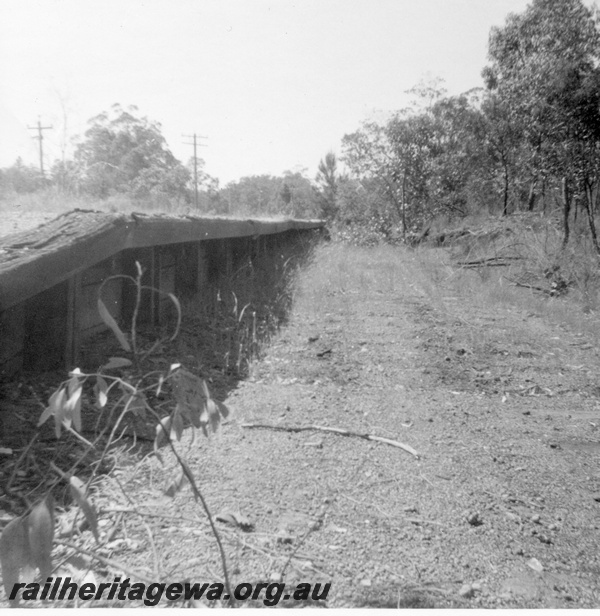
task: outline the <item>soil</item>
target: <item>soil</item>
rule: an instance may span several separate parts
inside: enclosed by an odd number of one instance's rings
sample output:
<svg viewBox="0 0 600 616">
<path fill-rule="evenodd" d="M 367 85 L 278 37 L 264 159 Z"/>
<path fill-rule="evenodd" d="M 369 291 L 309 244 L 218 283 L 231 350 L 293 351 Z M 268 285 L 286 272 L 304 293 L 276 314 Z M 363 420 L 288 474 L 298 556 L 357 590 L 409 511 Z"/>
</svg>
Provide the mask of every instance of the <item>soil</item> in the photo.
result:
<svg viewBox="0 0 600 616">
<path fill-rule="evenodd" d="M 302 274 L 290 322 L 275 337 L 247 380 L 240 382 L 224 401 L 234 413 L 216 435 L 193 442 L 188 434 L 181 447 L 214 515 L 221 513 L 226 522 L 218 521 L 233 582 L 331 583 L 327 607 L 548 608 L 600 607 L 600 418 L 599 351 L 581 332 L 510 305 L 476 306 L 460 297 L 444 297 L 444 311 L 410 277 L 410 250 L 346 250 L 334 245 L 320 250 L 315 264 Z M 100 512 L 101 554 L 151 578 L 168 582 L 224 580 L 217 549 L 204 515 L 187 486 L 172 499 L 163 493 L 174 474 L 172 457 L 163 449 L 164 468 L 153 455 L 138 461 L 132 453 L 120 455 L 117 469 L 100 480 L 93 499 Z M 290 427 L 318 425 L 383 436 L 415 448 L 419 457 L 385 443 L 318 431 L 291 432 L 243 426 L 248 423 Z M 121 571 L 113 566 L 92 564 L 94 579 L 111 581 Z M 78 545 L 94 549 L 90 531 L 76 537 Z M 72 552 L 59 546 L 54 561 L 66 561 Z"/>
<path fill-rule="evenodd" d="M 17 208 L 10 208 L 12 209 L 2 211 L 0 219 L 0 237 L 10 235 L 30 229 L 34 228 L 55 218 L 58 214 L 38 211 L 21 211 Z"/>
</svg>

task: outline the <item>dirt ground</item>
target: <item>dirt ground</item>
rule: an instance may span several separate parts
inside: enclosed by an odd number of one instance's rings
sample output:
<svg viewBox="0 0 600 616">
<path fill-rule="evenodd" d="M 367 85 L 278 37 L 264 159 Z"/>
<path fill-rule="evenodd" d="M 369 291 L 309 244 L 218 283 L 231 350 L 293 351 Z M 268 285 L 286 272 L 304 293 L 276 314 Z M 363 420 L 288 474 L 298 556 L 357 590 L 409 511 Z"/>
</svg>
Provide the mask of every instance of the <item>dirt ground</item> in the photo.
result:
<svg viewBox="0 0 600 616">
<path fill-rule="evenodd" d="M 0 212 L 0 237 L 27 230 L 49 221 L 56 217 L 57 213 L 52 213 L 33 211 L 21 211 L 18 207 Z"/>
<path fill-rule="evenodd" d="M 549 608 L 600 607 L 600 361 L 597 347 L 577 330 L 549 322 L 538 314 L 499 304 L 491 307 L 472 304 L 461 297 L 445 296 L 442 311 L 413 276 L 415 254 L 402 248 L 350 249 L 334 245 L 320 249 L 317 262 L 302 274 L 289 324 L 278 334 L 252 372 L 225 400 L 234 414 L 217 435 L 182 447 L 213 513 L 244 520 L 241 526 L 219 522 L 233 583 L 278 581 L 331 583 L 327 607 Z M 136 463 L 125 456 L 114 473 L 101 479 L 94 497 L 105 543 L 100 553 L 156 580 L 223 581 L 215 540 L 188 487 L 172 499 L 162 493 L 171 475 L 153 456 Z M 384 443 L 317 431 L 291 432 L 241 426 L 245 423 L 271 424 L 281 428 L 312 425 L 333 427 L 390 438 L 414 448 L 420 457 Z M 92 566 L 96 580 L 112 580 L 117 568 Z M 88 530 L 77 539 L 80 546 L 94 547 Z M 63 563 L 70 553 L 62 546 L 53 557 Z"/>
</svg>

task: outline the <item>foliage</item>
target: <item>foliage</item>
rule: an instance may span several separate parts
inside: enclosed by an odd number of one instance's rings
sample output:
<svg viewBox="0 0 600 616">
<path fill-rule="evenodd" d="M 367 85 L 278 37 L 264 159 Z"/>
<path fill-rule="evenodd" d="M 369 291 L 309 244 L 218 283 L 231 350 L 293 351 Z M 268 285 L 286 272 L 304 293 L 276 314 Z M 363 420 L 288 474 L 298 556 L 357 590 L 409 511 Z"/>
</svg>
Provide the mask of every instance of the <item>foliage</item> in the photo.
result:
<svg viewBox="0 0 600 616">
<path fill-rule="evenodd" d="M 412 91 L 423 99 L 424 104 L 397 112 L 383 125 L 366 121 L 360 130 L 343 138 L 343 159 L 351 173 L 372 196 L 377 196 L 379 202 L 378 213 L 389 220 L 389 225 L 401 227 L 403 233 L 419 228 L 428 220 L 441 213 L 462 216 L 468 213 L 470 204 L 485 183 L 480 181 L 480 169 L 487 169 L 489 156 L 483 144 L 485 127 L 476 92 L 454 97 L 443 97 L 439 88 L 422 86 Z"/>
<path fill-rule="evenodd" d="M 104 112 L 91 119 L 83 141 L 78 145 L 75 154 L 75 162 L 78 166 L 82 175 L 82 184 L 85 191 L 95 196 L 105 198 L 116 192 L 129 193 L 140 198 L 159 192 L 168 197 L 189 198 L 187 187 L 190 180 L 190 173 L 173 155 L 167 147 L 159 124 L 144 117 L 140 118 L 136 116 L 137 108 L 132 106 L 127 111 L 115 104 L 109 113 Z"/>
<path fill-rule="evenodd" d="M 487 86 L 497 102 L 495 109 L 500 111 L 505 127 L 508 123 L 521 138 L 521 151 L 513 145 L 510 154 L 519 164 L 531 186 L 529 204 L 532 210 L 534 188 L 539 183 L 556 188 L 564 181 L 565 242 L 568 238 L 568 218 L 572 197 L 579 199 L 590 218 L 590 229 L 595 240 L 592 197 L 598 182 L 598 144 L 600 137 L 600 93 L 600 35 L 597 16 L 579 0 L 534 0 L 522 15 L 509 15 L 503 28 L 495 28 L 491 31 L 489 52 L 491 64 L 483 70 Z"/>
<path fill-rule="evenodd" d="M 330 151 L 326 154 L 325 158 L 321 160 L 318 166 L 318 172 L 316 177 L 316 181 L 319 189 L 320 213 L 323 218 L 331 220 L 335 218 L 338 212 L 338 206 L 337 197 L 340 180 L 337 167 L 337 159 L 335 153 Z"/>
<path fill-rule="evenodd" d="M 230 214 L 272 215 L 283 214 L 296 217 L 309 217 L 318 215 L 319 209 L 317 194 L 309 179 L 300 172 L 286 171 L 282 177 L 276 177 L 269 175 L 251 176 L 243 177 L 238 181 L 227 184 L 218 194 L 218 212 Z"/>
<path fill-rule="evenodd" d="M 99 548 L 98 515 L 91 496 L 91 489 L 103 459 L 119 437 L 118 431 L 126 416 L 152 417 L 156 423 L 154 455 L 164 464 L 160 449 L 165 443 L 171 448 L 177 467 L 170 469 L 171 479 L 165 487 L 165 494 L 172 497 L 189 483 L 196 500 L 200 502 L 217 543 L 223 566 L 226 590 L 232 597 L 226 560 L 221 540 L 210 511 L 195 478 L 176 445 L 182 438 L 185 427 L 195 431 L 199 429 L 208 437 L 209 430 L 216 431 L 223 419 L 228 417 L 229 409 L 211 396 L 206 381 L 174 363 L 166 373 L 142 372 L 144 361 L 165 341 L 158 340 L 148 348 L 142 348 L 137 337 L 137 319 L 143 288 L 141 266 L 137 263 L 138 274 L 136 278 L 126 276 L 135 286 L 137 300 L 129 334 L 123 332 L 102 302 L 102 286 L 99 291 L 98 306 L 101 318 L 113 332 L 123 350 L 132 357 L 112 357 L 94 373 L 84 373 L 77 368 L 71 371 L 68 378 L 53 393 L 38 422 L 38 427 L 53 417 L 57 440 L 70 435 L 86 444 L 85 452 L 76 465 L 81 465 L 88 459 L 90 476 L 85 482 L 73 474 L 74 468 L 64 471 L 52 464 L 52 469 L 58 476 L 43 499 L 25 513 L 10 522 L 0 535 L 0 564 L 7 596 L 21 577 L 30 578 L 37 568 L 43 581 L 52 571 L 51 554 L 54 542 L 54 508 L 51 490 L 62 481 L 68 486 L 74 502 L 81 508 Z M 100 421 L 106 409 L 111 408 L 104 427 L 91 443 L 82 436 L 82 406 L 86 403 L 86 392 L 93 383 L 93 403 Z M 170 389 L 175 404 L 170 413 L 160 417 L 151 401 Z M 168 294 L 176 309 L 178 317 L 170 341 L 176 337 L 180 329 L 181 311 L 178 301 L 172 294 Z M 18 605 L 18 597 L 11 600 L 13 606 Z"/>
<path fill-rule="evenodd" d="M 22 194 L 34 192 L 42 188 L 45 183 L 40 171 L 36 167 L 25 165 L 20 156 L 11 167 L 0 170 L 0 191 L 7 193 L 13 192 L 18 194 Z"/>
</svg>

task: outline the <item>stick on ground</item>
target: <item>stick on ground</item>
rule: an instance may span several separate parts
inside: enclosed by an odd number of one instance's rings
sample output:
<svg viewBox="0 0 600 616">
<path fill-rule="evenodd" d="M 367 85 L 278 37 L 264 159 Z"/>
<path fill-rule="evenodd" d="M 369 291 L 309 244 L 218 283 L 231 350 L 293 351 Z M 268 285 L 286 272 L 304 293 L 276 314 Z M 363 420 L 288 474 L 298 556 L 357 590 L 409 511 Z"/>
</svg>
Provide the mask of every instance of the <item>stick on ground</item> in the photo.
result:
<svg viewBox="0 0 600 616">
<path fill-rule="evenodd" d="M 299 426 L 284 426 L 268 424 L 242 423 L 241 428 L 252 428 L 269 429 L 273 430 L 291 432 L 314 431 L 318 431 L 338 434 L 342 436 L 350 436 L 383 443 L 402 449 L 419 459 L 419 453 L 411 447 L 398 441 L 366 433 L 359 433 L 350 431 L 345 429 L 328 427 L 315 425 Z"/>
</svg>

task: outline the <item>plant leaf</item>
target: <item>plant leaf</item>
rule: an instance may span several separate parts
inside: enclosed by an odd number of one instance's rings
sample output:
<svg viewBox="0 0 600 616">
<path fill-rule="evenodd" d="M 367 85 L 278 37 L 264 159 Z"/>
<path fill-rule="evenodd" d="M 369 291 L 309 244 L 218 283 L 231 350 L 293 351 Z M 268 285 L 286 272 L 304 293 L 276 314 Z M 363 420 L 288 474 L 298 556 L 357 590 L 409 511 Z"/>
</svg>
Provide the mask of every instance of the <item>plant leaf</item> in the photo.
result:
<svg viewBox="0 0 600 616">
<path fill-rule="evenodd" d="M 215 432 L 218 430 L 220 423 L 220 416 L 218 408 L 214 400 L 208 399 L 206 402 L 206 406 L 208 414 L 208 418 L 213 432 Z"/>
<path fill-rule="evenodd" d="M 162 386 L 165 380 L 163 374 L 159 375 L 159 379 L 155 396 L 159 396 L 162 390 Z"/>
<path fill-rule="evenodd" d="M 166 416 L 160 420 L 159 424 L 156 425 L 156 435 L 154 443 L 154 447 L 155 451 L 161 446 L 163 442 L 167 441 L 167 435 L 170 431 L 171 421 L 171 416 Z"/>
<path fill-rule="evenodd" d="M 61 388 L 57 395 L 52 404 L 53 408 L 54 422 L 56 438 L 59 439 L 61 435 L 62 426 L 63 422 L 66 412 L 66 403 L 67 391 L 65 388 Z"/>
<path fill-rule="evenodd" d="M 85 485 L 80 479 L 73 475 L 70 479 L 70 490 L 74 499 L 79 505 L 82 510 L 95 538 L 97 543 L 99 542 L 97 515 L 95 509 L 87 498 L 85 492 L 86 492 Z"/>
<path fill-rule="evenodd" d="M 54 392 L 50 397 L 48 406 L 45 409 L 39 419 L 37 426 L 39 427 L 51 416 L 56 414 L 58 409 L 64 405 L 65 395 L 65 391 L 62 386 Z"/>
<path fill-rule="evenodd" d="M 182 319 L 182 312 L 181 305 L 179 301 L 175 295 L 171 293 L 168 293 L 169 298 L 171 299 L 174 304 L 176 308 L 177 314 L 177 320 L 174 333 L 170 339 L 171 342 L 176 339 L 179 333 L 181 323 Z"/>
<path fill-rule="evenodd" d="M 108 362 L 102 366 L 101 366 L 100 370 L 102 371 L 121 368 L 128 367 L 132 365 L 132 361 L 126 358 L 118 357 L 110 357 Z"/>
<path fill-rule="evenodd" d="M 81 433 L 81 403 L 82 385 L 78 380 L 71 388 L 71 381 L 69 384 L 70 395 L 64 407 L 65 408 L 64 419 L 65 423 L 70 426 L 71 422 L 72 421 L 76 430 Z"/>
<path fill-rule="evenodd" d="M 170 436 L 171 440 L 180 441 L 182 436 L 184 425 L 182 416 L 180 412 L 178 412 L 178 408 L 177 406 L 172 416 L 171 429 Z"/>
<path fill-rule="evenodd" d="M 102 409 L 107 404 L 108 398 L 107 399 L 108 386 L 105 379 L 98 374 L 94 388 L 94 392 L 96 397 L 96 408 Z"/>
<path fill-rule="evenodd" d="M 223 403 L 215 400 L 215 404 L 217 405 L 219 412 L 220 410 L 221 416 L 225 419 L 227 419 L 231 413 L 230 409 Z"/>
<path fill-rule="evenodd" d="M 185 484 L 186 480 L 186 476 L 183 470 L 181 470 L 176 478 L 171 481 L 171 482 L 165 491 L 165 494 L 170 497 L 174 497 L 182 488 Z"/>
<path fill-rule="evenodd" d="M 0 564 L 2 571 L 2 576 L 6 595 L 8 598 L 15 584 L 19 583 L 20 577 L 20 570 L 30 562 L 29 542 L 27 534 L 27 529 L 25 520 L 22 516 L 11 520 L 4 529 L 0 538 Z M 17 606 L 20 600 L 17 598 L 11 601 L 11 605 Z"/>
<path fill-rule="evenodd" d="M 50 494 L 34 507 L 27 517 L 27 526 L 30 555 L 30 562 L 40 570 L 40 576 L 44 580 L 49 576 L 52 570 L 51 554 L 52 550 L 54 534 L 54 522 L 53 499 Z"/>
<path fill-rule="evenodd" d="M 101 298 L 98 298 L 98 310 L 101 318 L 104 322 L 114 333 L 122 348 L 126 351 L 130 352 L 131 348 L 124 334 L 106 307 Z"/>
</svg>

